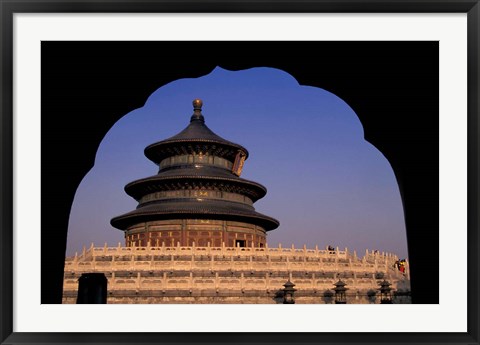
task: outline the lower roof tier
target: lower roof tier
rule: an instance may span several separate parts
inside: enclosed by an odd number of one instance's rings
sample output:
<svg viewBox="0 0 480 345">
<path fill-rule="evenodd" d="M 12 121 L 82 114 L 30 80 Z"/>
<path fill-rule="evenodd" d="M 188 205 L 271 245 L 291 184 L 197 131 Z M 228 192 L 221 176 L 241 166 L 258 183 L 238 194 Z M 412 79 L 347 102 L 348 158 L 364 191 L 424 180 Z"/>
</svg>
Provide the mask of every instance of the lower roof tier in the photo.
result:
<svg viewBox="0 0 480 345">
<path fill-rule="evenodd" d="M 230 220 L 244 222 L 260 226 L 267 231 L 275 229 L 279 226 L 279 222 L 275 219 L 262 214 L 255 211 L 253 207 L 241 203 L 213 200 L 201 200 L 197 199 L 183 200 L 172 199 L 171 200 L 146 204 L 133 211 L 127 213 L 116 217 L 111 220 L 111 225 L 121 230 L 126 230 L 133 225 L 148 221 L 168 219 L 207 219 Z"/>
</svg>

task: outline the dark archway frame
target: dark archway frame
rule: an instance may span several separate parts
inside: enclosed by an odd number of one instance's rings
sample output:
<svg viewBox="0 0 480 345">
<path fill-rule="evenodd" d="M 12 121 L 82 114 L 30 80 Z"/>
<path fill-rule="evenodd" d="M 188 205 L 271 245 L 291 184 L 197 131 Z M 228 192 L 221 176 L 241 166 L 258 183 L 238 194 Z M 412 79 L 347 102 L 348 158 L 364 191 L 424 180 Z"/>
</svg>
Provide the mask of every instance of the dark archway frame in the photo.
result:
<svg viewBox="0 0 480 345">
<path fill-rule="evenodd" d="M 83 178 L 93 165 L 96 151 L 101 140 L 115 122 L 122 116 L 143 105 L 150 94 L 163 85 L 180 78 L 204 76 L 218 66 L 232 71 L 256 67 L 271 67 L 283 70 L 295 77 L 300 84 L 319 87 L 334 93 L 348 103 L 359 117 L 363 125 L 366 139 L 380 150 L 390 162 L 398 182 L 404 206 L 411 269 L 412 297 L 414 303 L 438 303 L 439 293 L 438 241 L 439 215 L 439 124 L 438 111 L 439 69 L 438 42 L 42 42 L 42 68 L 41 205 L 42 210 L 41 303 L 61 303 L 63 269 L 69 213 L 76 189 Z"/>
</svg>

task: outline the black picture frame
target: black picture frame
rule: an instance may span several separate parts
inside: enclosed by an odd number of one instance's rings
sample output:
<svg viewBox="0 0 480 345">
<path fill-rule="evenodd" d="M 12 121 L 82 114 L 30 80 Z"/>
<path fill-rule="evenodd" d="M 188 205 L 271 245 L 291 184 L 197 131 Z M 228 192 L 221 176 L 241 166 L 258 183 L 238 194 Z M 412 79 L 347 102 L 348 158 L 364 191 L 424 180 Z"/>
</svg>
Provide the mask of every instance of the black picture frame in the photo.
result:
<svg viewBox="0 0 480 345">
<path fill-rule="evenodd" d="M 0 161 L 2 162 L 0 183 L 1 201 L 0 217 L 2 224 L 0 235 L 2 259 L 0 270 L 1 278 L 0 305 L 1 309 L 0 338 L 2 344 L 75 343 L 101 344 L 105 343 L 148 344 L 231 342 L 240 343 L 351 343 L 427 343 L 478 344 L 478 250 L 479 246 L 478 231 L 478 216 L 479 176 L 478 165 L 479 109 L 478 105 L 479 83 L 479 23 L 480 7 L 477 1 L 414 1 L 401 3 L 393 1 L 317 1 L 308 2 L 251 2 L 241 1 L 219 2 L 195 1 L 178 3 L 165 1 L 143 2 L 128 1 L 122 2 L 100 2 L 35 1 L 29 2 L 1 1 L 2 34 L 1 47 L 1 78 L 2 122 L 1 131 L 2 143 Z M 221 333 L 21 333 L 13 333 L 13 288 L 12 284 L 13 270 L 13 192 L 12 188 L 13 174 L 13 111 L 12 106 L 13 84 L 13 14 L 22 12 L 39 13 L 154 12 L 264 12 L 332 12 L 374 13 L 455 12 L 468 14 L 468 159 L 468 190 L 468 331 L 464 333 L 250 333 L 236 333 L 226 337 Z M 48 282 L 42 281 L 42 294 L 48 286 Z"/>
</svg>

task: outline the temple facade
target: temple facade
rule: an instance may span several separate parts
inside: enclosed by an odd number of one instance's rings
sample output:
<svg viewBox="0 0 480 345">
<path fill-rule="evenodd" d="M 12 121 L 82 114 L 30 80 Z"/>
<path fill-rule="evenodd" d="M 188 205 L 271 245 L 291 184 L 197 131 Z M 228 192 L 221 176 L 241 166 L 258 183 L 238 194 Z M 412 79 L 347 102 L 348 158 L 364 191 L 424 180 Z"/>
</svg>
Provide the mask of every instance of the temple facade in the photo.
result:
<svg viewBox="0 0 480 345">
<path fill-rule="evenodd" d="M 248 152 L 244 147 L 226 140 L 215 134 L 206 126 L 204 117 L 201 112 L 202 100 L 193 100 L 194 111 L 189 124 L 183 131 L 168 139 L 149 145 L 145 150 L 146 157 L 159 166 L 158 174 L 131 182 L 125 187 L 125 191 L 139 203 L 135 210 L 111 219 L 111 225 L 125 232 L 126 246 L 193 246 L 264 247 L 266 243 L 266 232 L 279 227 L 279 221 L 254 211 L 253 203 L 266 195 L 266 188 L 260 184 L 240 177 L 244 163 L 248 156 Z"/>
<path fill-rule="evenodd" d="M 125 186 L 125 192 L 139 203 L 136 209 L 113 218 L 110 224 L 125 233 L 125 245 L 84 248 L 81 254 L 66 258 L 63 303 L 75 303 L 81 273 L 104 273 L 108 281 L 108 303 L 285 303 L 286 286 L 294 292 L 294 303 L 334 303 L 340 289 L 344 303 L 380 303 L 387 290 L 390 303 L 410 303 L 409 261 L 402 261 L 394 254 L 367 251 L 361 258 L 347 249 L 331 248 L 269 248 L 266 233 L 279 227 L 278 220 L 255 211 L 254 203 L 266 195 L 266 188 L 260 184 L 240 177 L 248 152 L 244 147 L 220 137 L 207 127 L 202 112 L 202 100 L 195 99 L 193 103 L 194 112 L 187 127 L 175 136 L 152 144 L 145 148 L 145 156 L 159 167 L 158 174 L 131 182 Z"/>
</svg>

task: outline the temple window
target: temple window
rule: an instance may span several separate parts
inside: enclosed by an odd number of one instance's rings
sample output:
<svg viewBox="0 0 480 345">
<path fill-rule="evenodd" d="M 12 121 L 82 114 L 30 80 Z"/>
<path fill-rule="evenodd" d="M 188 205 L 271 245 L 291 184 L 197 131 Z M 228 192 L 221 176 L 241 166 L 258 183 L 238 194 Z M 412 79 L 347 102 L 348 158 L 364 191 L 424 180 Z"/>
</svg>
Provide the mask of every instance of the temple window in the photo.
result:
<svg viewBox="0 0 480 345">
<path fill-rule="evenodd" d="M 235 240 L 235 247 L 245 247 L 246 245 L 246 241 L 244 240 Z"/>
<path fill-rule="evenodd" d="M 245 203 L 249 205 L 253 205 L 253 201 L 248 197 L 237 193 L 223 192 L 218 192 L 220 191 L 201 189 L 203 190 L 185 190 L 165 191 L 148 194 L 140 199 L 140 203 L 143 203 L 151 201 L 164 199 L 184 197 L 185 198 L 196 198 L 198 197 L 210 199 L 220 199 L 233 201 Z"/>
<path fill-rule="evenodd" d="M 200 163 L 204 164 L 217 166 L 229 169 L 232 169 L 233 163 L 226 159 L 216 156 L 207 155 L 191 154 L 188 155 L 179 155 L 166 158 L 159 163 L 160 169 L 163 169 L 167 167 L 195 163 Z"/>
</svg>

